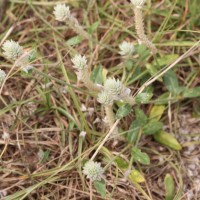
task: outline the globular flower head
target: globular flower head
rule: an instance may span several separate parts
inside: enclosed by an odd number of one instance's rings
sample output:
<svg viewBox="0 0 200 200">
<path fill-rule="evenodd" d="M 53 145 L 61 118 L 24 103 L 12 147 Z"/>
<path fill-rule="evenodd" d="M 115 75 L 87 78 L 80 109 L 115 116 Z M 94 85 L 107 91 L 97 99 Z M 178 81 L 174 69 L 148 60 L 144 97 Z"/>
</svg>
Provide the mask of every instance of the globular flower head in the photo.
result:
<svg viewBox="0 0 200 200">
<path fill-rule="evenodd" d="M 2 70 L 0 68 L 0 87 L 3 82 L 6 76 L 6 73 Z"/>
<path fill-rule="evenodd" d="M 87 177 L 89 179 L 92 181 L 100 181 L 102 179 L 104 171 L 103 168 L 102 168 L 100 163 L 92 161 L 88 161 L 83 168 L 83 172 Z"/>
<path fill-rule="evenodd" d="M 86 67 L 87 69 L 87 60 L 85 56 L 80 56 L 82 55 L 78 54 L 74 56 L 75 57 L 71 59 L 72 63 L 74 64 L 74 68 L 81 70 L 85 69 Z"/>
<path fill-rule="evenodd" d="M 115 99 L 115 97 L 109 94 L 107 91 L 104 90 L 98 94 L 97 101 L 102 104 L 104 105 L 108 105 L 108 106 L 113 104 L 113 102 Z"/>
<path fill-rule="evenodd" d="M 133 44 L 129 42 L 123 41 L 119 46 L 119 50 L 120 48 L 119 54 L 123 56 L 132 55 L 134 53 L 135 49 Z"/>
<path fill-rule="evenodd" d="M 120 95 L 123 91 L 125 87 L 124 86 L 120 80 L 118 78 L 117 80 L 114 78 L 110 78 L 106 80 L 104 86 L 105 91 L 112 96 L 116 97 Z"/>
<path fill-rule="evenodd" d="M 146 1 L 147 0 L 131 0 L 132 4 L 137 7 L 142 7 Z"/>
<path fill-rule="evenodd" d="M 19 43 L 12 40 L 9 41 L 8 39 L 3 45 L 2 49 L 5 51 L 3 53 L 7 58 L 15 60 L 23 54 L 23 47 L 22 47 L 18 44 Z"/>
<path fill-rule="evenodd" d="M 64 4 L 59 4 L 55 6 L 54 9 L 53 13 L 55 16 L 56 20 L 64 22 L 65 21 L 71 16 L 69 7 Z"/>
</svg>

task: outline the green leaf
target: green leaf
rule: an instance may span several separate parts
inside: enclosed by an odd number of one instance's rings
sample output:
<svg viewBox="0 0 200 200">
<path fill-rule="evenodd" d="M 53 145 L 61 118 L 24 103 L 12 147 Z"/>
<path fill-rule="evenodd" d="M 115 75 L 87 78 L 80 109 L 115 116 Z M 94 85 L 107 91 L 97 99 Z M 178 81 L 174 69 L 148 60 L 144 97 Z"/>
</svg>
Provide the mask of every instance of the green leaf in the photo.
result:
<svg viewBox="0 0 200 200">
<path fill-rule="evenodd" d="M 133 69 L 134 63 L 131 59 L 127 59 L 129 60 L 126 60 L 124 64 L 127 70 L 129 71 Z"/>
<path fill-rule="evenodd" d="M 153 65 L 148 63 L 147 62 L 146 67 L 150 75 L 153 76 L 158 73 L 159 70 Z M 158 81 L 162 82 L 162 78 L 161 77 L 157 79 L 160 80 Z"/>
<path fill-rule="evenodd" d="M 32 62 L 36 59 L 37 55 L 37 51 L 35 47 L 31 52 L 29 56 L 29 62 Z"/>
<path fill-rule="evenodd" d="M 161 144 L 165 145 L 166 146 L 171 148 L 172 149 L 177 150 L 181 150 L 182 148 L 182 147 L 175 137 L 174 137 L 170 134 L 164 131 L 161 131 L 153 135 L 155 140 Z"/>
<path fill-rule="evenodd" d="M 141 164 L 148 165 L 150 164 L 150 160 L 149 156 L 145 153 L 141 152 L 141 150 L 135 147 L 133 147 L 131 153 L 132 151 L 132 155 L 134 159 L 135 160 L 141 163 Z"/>
<path fill-rule="evenodd" d="M 124 159 L 120 157 L 116 157 L 115 162 L 120 169 L 123 170 L 127 170 L 129 166 L 129 165 Z"/>
<path fill-rule="evenodd" d="M 145 45 L 141 44 L 139 45 L 135 45 L 136 52 L 139 54 L 139 58 L 142 60 L 143 60 L 148 57 L 149 54 L 150 56 L 150 52 Z"/>
<path fill-rule="evenodd" d="M 127 116 L 131 111 L 132 106 L 129 104 L 125 104 L 123 105 L 117 110 L 116 117 L 118 119 L 120 119 Z"/>
<path fill-rule="evenodd" d="M 127 135 L 127 139 L 129 143 L 136 142 L 140 131 L 141 129 L 141 124 L 136 120 L 134 121 L 133 121 L 128 131 Z"/>
<path fill-rule="evenodd" d="M 164 181 L 166 193 L 165 200 L 173 200 L 175 195 L 175 189 L 173 177 L 169 174 L 168 173 L 165 177 Z"/>
<path fill-rule="evenodd" d="M 154 93 L 141 93 L 139 94 L 135 97 L 135 99 L 136 103 L 140 104 L 143 103 L 148 103 L 151 98 L 152 98 L 153 94 Z"/>
<path fill-rule="evenodd" d="M 152 135 L 158 132 L 159 131 L 161 131 L 163 127 L 163 123 L 158 121 L 151 121 L 143 127 L 143 133 L 146 135 Z"/>
<path fill-rule="evenodd" d="M 169 99 L 170 93 L 168 92 L 166 92 L 164 93 L 157 98 L 155 102 L 156 105 L 162 105 L 160 104 L 164 105 L 162 104 L 168 104 L 169 103 Z"/>
<path fill-rule="evenodd" d="M 103 67 L 101 66 L 97 66 L 99 67 L 94 68 L 93 72 L 92 70 L 91 78 L 93 81 L 94 82 L 99 84 L 103 84 L 104 80 L 103 73 Z"/>
<path fill-rule="evenodd" d="M 67 42 L 67 45 L 71 46 L 76 45 L 81 43 L 83 39 L 82 37 L 78 35 L 79 36 L 75 36 L 71 38 L 68 40 L 67 40 L 66 44 Z"/>
<path fill-rule="evenodd" d="M 132 170 L 128 176 L 129 180 L 133 183 L 140 183 L 145 182 L 145 180 L 143 176 L 138 170 L 134 169 L 135 170 Z M 122 170 L 124 172 L 126 172 L 129 168 L 129 163 L 122 158 L 121 157 L 117 157 L 115 160 L 115 162 L 121 171 Z"/>
<path fill-rule="evenodd" d="M 104 198 L 106 197 L 106 185 L 104 180 L 100 180 L 102 181 L 94 181 L 94 186 L 98 193 Z"/>
<path fill-rule="evenodd" d="M 174 71 L 170 70 L 164 75 L 164 81 L 165 85 L 170 92 L 176 95 L 177 95 L 181 92 L 180 91 L 178 80 L 176 75 Z"/>
<path fill-rule="evenodd" d="M 95 22 L 88 28 L 88 32 L 91 34 L 95 32 L 97 29 L 100 23 L 101 22 L 97 21 Z"/>
<path fill-rule="evenodd" d="M 200 97 L 200 87 L 197 87 L 193 88 L 186 88 L 183 92 L 183 97 L 185 98 L 189 98 Z"/>
<path fill-rule="evenodd" d="M 165 109 L 165 106 L 163 105 L 154 105 L 151 109 L 149 116 L 150 121 L 159 121 L 163 114 Z"/>
<path fill-rule="evenodd" d="M 138 108 L 136 108 L 135 111 L 136 119 L 140 125 L 140 126 L 144 126 L 147 122 L 147 117 L 144 113 L 143 110 L 142 110 Z"/>
<path fill-rule="evenodd" d="M 136 142 L 140 131 L 141 131 L 141 129 L 147 122 L 147 117 L 141 109 L 137 108 L 135 108 L 135 112 L 136 120 L 133 121 L 131 125 L 127 134 L 127 139 L 129 143 Z"/>
<path fill-rule="evenodd" d="M 129 176 L 128 176 L 130 180 L 134 183 L 134 182 L 139 183 L 145 182 L 145 178 L 143 176 L 138 170 L 134 169 L 135 170 L 132 170 Z"/>
<path fill-rule="evenodd" d="M 140 78 L 141 71 L 142 71 L 140 66 L 136 66 L 136 68 L 134 65 L 134 73 L 130 75 L 132 76 L 129 78 L 129 83 L 131 83 L 135 82 L 135 81 L 140 79 L 141 77 Z M 133 68 L 132 69 L 133 71 Z"/>
<path fill-rule="evenodd" d="M 159 58 L 152 62 L 152 65 L 156 66 L 158 69 L 161 69 L 163 65 L 164 66 L 169 65 L 175 61 L 179 56 L 178 54 L 171 54 L 169 55 L 164 55 L 160 58 Z"/>
</svg>

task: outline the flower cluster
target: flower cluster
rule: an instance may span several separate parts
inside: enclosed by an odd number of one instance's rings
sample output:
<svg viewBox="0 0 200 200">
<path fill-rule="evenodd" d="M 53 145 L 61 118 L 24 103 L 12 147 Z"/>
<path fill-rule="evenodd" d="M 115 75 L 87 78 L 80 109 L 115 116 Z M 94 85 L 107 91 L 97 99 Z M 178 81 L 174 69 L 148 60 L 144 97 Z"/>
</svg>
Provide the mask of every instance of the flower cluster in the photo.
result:
<svg viewBox="0 0 200 200">
<path fill-rule="evenodd" d="M 104 86 L 104 90 L 107 91 L 108 94 L 112 96 L 116 99 L 118 99 L 118 95 L 119 96 L 123 93 L 124 87 L 124 86 L 118 78 L 117 80 L 114 78 L 108 78 L 105 82 Z"/>
<path fill-rule="evenodd" d="M 129 42 L 123 41 L 119 46 L 120 51 L 119 52 L 120 55 L 124 56 L 128 56 L 133 54 L 135 50 L 135 48 L 133 44 Z"/>
<path fill-rule="evenodd" d="M 98 95 L 98 100 L 101 104 L 108 105 L 112 105 L 115 99 L 116 100 L 122 100 L 127 98 L 130 94 L 130 89 L 124 86 L 120 80 L 118 78 L 117 80 L 114 78 L 108 78 L 105 82 L 104 86 L 104 90 L 100 93 Z"/>
<path fill-rule="evenodd" d="M 23 67 L 22 70 L 27 73 L 28 73 L 29 70 L 33 68 L 33 66 L 29 64 L 30 62 L 34 60 L 35 53 L 36 52 L 32 50 L 30 51 L 25 51 L 22 46 L 19 45 L 19 43 L 12 40 L 7 40 L 3 45 L 2 49 L 4 50 L 3 54 L 9 59 L 13 60 L 14 61 L 16 66 L 19 67 Z"/>
<path fill-rule="evenodd" d="M 9 59 L 15 60 L 19 58 L 23 53 L 23 47 L 20 46 L 19 43 L 12 40 L 9 41 L 8 39 L 3 45 L 2 49 L 4 50 L 3 54 Z"/>
<path fill-rule="evenodd" d="M 0 86 L 1 86 L 6 76 L 6 73 L 2 70 L 0 68 Z"/>
<path fill-rule="evenodd" d="M 131 0 L 132 4 L 137 7 L 141 7 L 145 4 L 146 0 Z"/>
<path fill-rule="evenodd" d="M 69 7 L 64 4 L 59 4 L 55 6 L 54 9 L 53 13 L 55 17 L 55 19 L 59 21 L 64 22 L 77 33 L 82 36 L 88 39 L 90 39 L 90 37 L 89 35 L 83 28 L 79 23 L 77 19 L 72 15 L 71 14 Z"/>
<path fill-rule="evenodd" d="M 59 4 L 55 6 L 54 9 L 53 13 L 55 16 L 56 20 L 63 22 L 67 20 L 69 18 L 70 18 L 71 15 L 69 7 L 64 4 Z"/>
<path fill-rule="evenodd" d="M 111 106 L 112 105 L 114 100 L 113 96 L 108 93 L 108 92 L 104 90 L 98 94 L 97 101 L 102 104 L 106 106 Z"/>
<path fill-rule="evenodd" d="M 75 68 L 79 70 L 83 70 L 87 68 L 87 60 L 85 56 L 80 56 L 82 55 L 78 54 L 74 56 L 71 60 L 74 65 L 74 69 Z"/>
<path fill-rule="evenodd" d="M 102 179 L 104 171 L 103 168 L 102 168 L 100 163 L 92 161 L 88 161 L 83 168 L 83 172 L 87 177 L 89 179 L 92 181 L 100 181 Z"/>
</svg>

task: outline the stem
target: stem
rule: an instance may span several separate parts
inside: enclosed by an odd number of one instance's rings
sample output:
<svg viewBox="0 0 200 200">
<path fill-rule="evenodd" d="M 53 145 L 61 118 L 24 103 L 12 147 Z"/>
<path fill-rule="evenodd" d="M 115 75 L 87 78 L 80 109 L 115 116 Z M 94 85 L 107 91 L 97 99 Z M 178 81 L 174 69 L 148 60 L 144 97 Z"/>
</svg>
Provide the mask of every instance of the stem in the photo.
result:
<svg viewBox="0 0 200 200">
<path fill-rule="evenodd" d="M 115 116 L 113 111 L 112 106 L 107 106 L 109 105 L 105 106 L 105 110 L 107 119 L 108 120 L 109 128 L 111 129 L 113 126 L 115 122 Z M 113 131 L 113 133 L 117 134 L 118 132 L 117 126 Z"/>
<path fill-rule="evenodd" d="M 3 149 L 3 150 L 0 155 L 0 159 L 1 159 L 7 148 L 8 144 L 9 143 L 6 143 Z"/>
<path fill-rule="evenodd" d="M 80 135 L 79 134 L 78 145 L 78 161 L 79 165 L 78 166 L 79 171 L 79 175 L 81 179 L 82 183 L 82 189 L 84 190 L 86 188 L 83 176 L 81 166 L 82 168 L 82 153 L 83 143 L 84 137 Z"/>
<path fill-rule="evenodd" d="M 81 69 L 82 80 L 87 88 L 92 91 L 99 92 L 100 91 L 100 87 L 99 87 L 94 83 L 90 80 L 89 74 L 87 70 L 88 69 L 83 69 L 82 71 Z"/>
<path fill-rule="evenodd" d="M 68 23 L 69 27 L 71 27 L 75 32 L 81 36 L 82 36 L 87 39 L 91 39 L 90 35 L 87 33 L 79 23 L 77 19 L 73 17 L 70 17 L 68 20 L 67 25 Z"/>
<path fill-rule="evenodd" d="M 92 183 L 91 179 L 90 182 L 90 187 L 89 185 L 90 189 L 90 200 L 94 199 L 93 198 Z"/>
<path fill-rule="evenodd" d="M 137 34 L 141 42 L 147 46 L 151 51 L 154 54 L 158 53 L 157 52 L 157 50 L 153 43 L 149 40 L 145 34 L 144 27 L 142 12 L 142 10 L 138 7 L 134 7 L 135 21 L 135 26 Z"/>
</svg>

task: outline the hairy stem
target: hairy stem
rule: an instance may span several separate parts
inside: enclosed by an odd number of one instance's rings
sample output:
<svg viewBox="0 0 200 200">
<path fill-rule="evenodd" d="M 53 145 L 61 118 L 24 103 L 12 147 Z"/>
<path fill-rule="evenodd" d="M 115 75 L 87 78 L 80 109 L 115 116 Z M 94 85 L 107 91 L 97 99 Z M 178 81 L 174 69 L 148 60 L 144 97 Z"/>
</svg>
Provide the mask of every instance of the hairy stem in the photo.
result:
<svg viewBox="0 0 200 200">
<path fill-rule="evenodd" d="M 107 106 L 109 105 L 105 106 L 105 110 L 107 119 L 109 126 L 110 130 L 112 128 L 115 122 L 115 116 L 113 111 L 112 106 Z M 113 131 L 113 133 L 117 134 L 118 132 L 117 126 Z"/>
<path fill-rule="evenodd" d="M 79 23 L 76 18 L 72 17 L 71 17 L 67 23 L 69 26 L 70 27 L 78 34 L 81 36 L 82 36 L 87 39 L 91 39 L 90 35 L 87 33 Z"/>
<path fill-rule="evenodd" d="M 147 46 L 151 51 L 154 54 L 158 53 L 157 52 L 157 50 L 153 43 L 149 40 L 145 34 L 144 27 L 142 12 L 142 10 L 138 7 L 134 7 L 135 21 L 135 26 L 137 34 L 141 42 Z"/>
<path fill-rule="evenodd" d="M 85 69 L 81 71 L 82 80 L 87 88 L 92 91 L 97 92 L 99 92 L 101 90 L 100 87 L 99 87 L 94 83 L 92 82 L 89 76 L 88 70 L 86 69 Z"/>
</svg>

